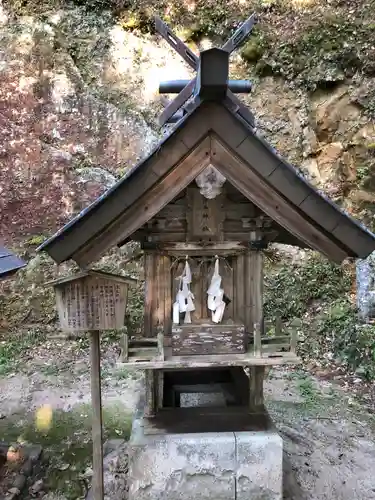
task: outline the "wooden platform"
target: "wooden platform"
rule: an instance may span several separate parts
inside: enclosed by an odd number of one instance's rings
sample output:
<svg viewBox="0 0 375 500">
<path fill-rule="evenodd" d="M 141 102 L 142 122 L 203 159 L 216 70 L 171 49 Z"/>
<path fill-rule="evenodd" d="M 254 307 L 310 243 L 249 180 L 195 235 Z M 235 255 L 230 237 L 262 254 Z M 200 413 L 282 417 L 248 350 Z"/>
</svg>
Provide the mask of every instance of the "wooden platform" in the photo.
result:
<svg viewBox="0 0 375 500">
<path fill-rule="evenodd" d="M 300 364 L 302 360 L 295 354 L 290 352 L 282 353 L 276 355 L 264 354 L 261 358 L 248 353 L 242 354 L 208 355 L 184 356 L 172 356 L 170 348 L 165 349 L 165 350 L 165 360 L 159 360 L 134 361 L 122 362 L 118 362 L 117 365 L 132 369 L 185 369 L 192 368 L 190 369 L 203 368 L 233 366 L 269 366 L 287 364 Z"/>
<path fill-rule="evenodd" d="M 272 422 L 267 412 L 257 413 L 250 413 L 246 407 L 231 407 L 223 408 L 207 407 L 203 408 L 195 407 L 190 408 L 172 408 L 159 410 L 156 416 L 148 418 L 144 417 L 142 421 L 144 435 L 161 434 L 195 433 L 218 432 L 265 431 L 272 428 Z"/>
</svg>

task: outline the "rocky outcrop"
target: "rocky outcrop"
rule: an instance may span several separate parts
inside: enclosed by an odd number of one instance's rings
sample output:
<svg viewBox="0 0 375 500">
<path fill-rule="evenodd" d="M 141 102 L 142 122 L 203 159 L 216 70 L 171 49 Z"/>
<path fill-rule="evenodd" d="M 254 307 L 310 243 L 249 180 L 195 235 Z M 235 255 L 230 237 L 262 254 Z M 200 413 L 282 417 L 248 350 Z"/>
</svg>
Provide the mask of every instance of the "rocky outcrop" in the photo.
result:
<svg viewBox="0 0 375 500">
<path fill-rule="evenodd" d="M 375 165 L 375 124 L 370 121 L 358 98 L 361 93 L 360 88 L 350 84 L 341 84 L 333 90 L 325 91 L 319 90 L 310 95 L 300 89 L 291 89 L 284 80 L 268 77 L 258 81 L 252 94 L 247 98 L 249 105 L 255 110 L 259 126 L 268 140 L 315 184 L 346 209 L 360 216 L 365 216 L 361 209 L 366 209 L 368 205 L 375 202 L 373 172 Z M 372 223 L 371 216 L 366 218 L 367 223 Z"/>
<path fill-rule="evenodd" d="M 126 87 L 116 103 L 111 101 L 108 86 L 118 66 L 127 71 L 117 49 L 122 44 L 123 53 L 132 54 L 126 39 L 117 40 L 115 22 L 108 17 L 105 23 L 97 18 L 90 23 L 78 9 L 55 14 L 42 22 L 34 17 L 23 17 L 17 20 L 8 19 L 3 11 L 1 18 L 0 54 L 1 58 L 0 71 L 2 82 L 0 93 L 0 157 L 1 167 L 0 198 L 0 233 L 6 242 L 33 234 L 50 234 L 117 180 L 125 170 L 147 154 L 157 142 L 158 136 L 142 115 L 142 106 L 135 105 L 131 86 Z M 81 34 L 80 47 L 87 59 L 87 64 L 80 69 L 74 60 L 69 38 L 63 40 L 62 35 L 75 21 Z M 94 84 L 90 84 L 88 74 L 97 71 Z M 110 47 L 100 47 L 109 36 L 111 40 Z M 128 82 L 134 82 L 134 77 L 128 76 Z M 90 60 L 90 49 L 94 55 Z"/>
</svg>

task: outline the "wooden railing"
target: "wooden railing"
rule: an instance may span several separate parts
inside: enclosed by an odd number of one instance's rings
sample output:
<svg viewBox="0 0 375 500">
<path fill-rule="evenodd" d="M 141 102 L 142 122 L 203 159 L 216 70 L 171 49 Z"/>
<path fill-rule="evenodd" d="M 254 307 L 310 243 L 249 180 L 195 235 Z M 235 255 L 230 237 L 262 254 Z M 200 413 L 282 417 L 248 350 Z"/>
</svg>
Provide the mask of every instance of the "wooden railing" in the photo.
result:
<svg viewBox="0 0 375 500">
<path fill-rule="evenodd" d="M 297 320 L 283 324 L 280 317 L 273 321 L 265 321 L 261 324 L 254 325 L 254 335 L 250 334 L 245 342 L 245 349 L 242 355 L 246 355 L 265 358 L 280 357 L 296 354 L 298 338 L 298 332 L 301 326 L 301 322 Z M 156 337 L 149 338 L 143 337 L 129 337 L 124 327 L 124 332 L 122 338 L 122 343 L 121 362 L 161 361 L 165 361 L 165 348 L 168 352 L 167 359 L 173 357 L 172 350 L 172 338 L 164 336 L 162 331 L 158 332 Z M 238 353 L 231 353 L 225 354 L 219 353 L 222 357 L 235 355 Z M 197 354 L 192 350 L 190 356 Z M 184 354 L 189 355 L 189 351 Z M 210 354 L 218 354 L 214 352 Z"/>
<path fill-rule="evenodd" d="M 294 320 L 284 325 L 280 317 L 273 321 L 264 321 L 263 324 L 254 324 L 254 336 L 249 338 L 249 351 L 253 350 L 254 355 L 258 357 L 269 357 L 282 356 L 286 353 L 296 354 L 297 343 L 298 339 L 298 331 L 301 325 L 300 320 Z"/>
<path fill-rule="evenodd" d="M 124 362 L 133 361 L 164 360 L 164 337 L 162 332 L 158 332 L 157 337 L 151 338 L 140 337 L 134 338 L 130 338 L 125 330 L 122 337 L 122 344 L 121 361 Z"/>
</svg>

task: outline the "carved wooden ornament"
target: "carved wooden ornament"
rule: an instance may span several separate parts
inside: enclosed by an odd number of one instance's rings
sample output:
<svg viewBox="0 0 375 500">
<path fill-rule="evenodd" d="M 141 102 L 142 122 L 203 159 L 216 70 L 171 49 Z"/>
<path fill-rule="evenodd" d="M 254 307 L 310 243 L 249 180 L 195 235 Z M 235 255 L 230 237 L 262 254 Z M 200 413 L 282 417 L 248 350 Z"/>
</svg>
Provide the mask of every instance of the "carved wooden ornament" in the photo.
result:
<svg viewBox="0 0 375 500">
<path fill-rule="evenodd" d="M 204 171 L 199 174 L 195 180 L 198 187 L 199 187 L 201 195 L 208 199 L 213 199 L 217 197 L 221 192 L 222 187 L 227 179 L 213 166 L 209 165 Z"/>
</svg>

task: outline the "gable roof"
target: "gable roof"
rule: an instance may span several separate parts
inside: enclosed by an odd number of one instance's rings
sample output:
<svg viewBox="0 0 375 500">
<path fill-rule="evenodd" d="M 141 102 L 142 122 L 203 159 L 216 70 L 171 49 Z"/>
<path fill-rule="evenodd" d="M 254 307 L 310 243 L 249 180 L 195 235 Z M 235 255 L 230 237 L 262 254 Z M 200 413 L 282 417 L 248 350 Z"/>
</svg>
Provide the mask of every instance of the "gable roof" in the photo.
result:
<svg viewBox="0 0 375 500">
<path fill-rule="evenodd" d="M 347 257 L 367 257 L 375 248 L 375 236 L 308 183 L 296 169 L 280 157 L 276 151 L 245 121 L 224 101 L 220 103 L 201 101 L 197 100 L 186 115 L 148 157 L 133 168 L 117 183 L 37 249 L 46 251 L 58 263 L 71 259 L 84 266 L 97 259 L 108 249 L 129 237 L 171 201 L 211 163 L 245 196 L 301 242 L 305 247 L 315 249 L 334 261 L 341 262 Z"/>
<path fill-rule="evenodd" d="M 22 268 L 26 266 L 26 262 L 19 258 L 9 250 L 4 247 L 0 245 L 0 279 L 6 278 L 12 275 Z"/>
</svg>

